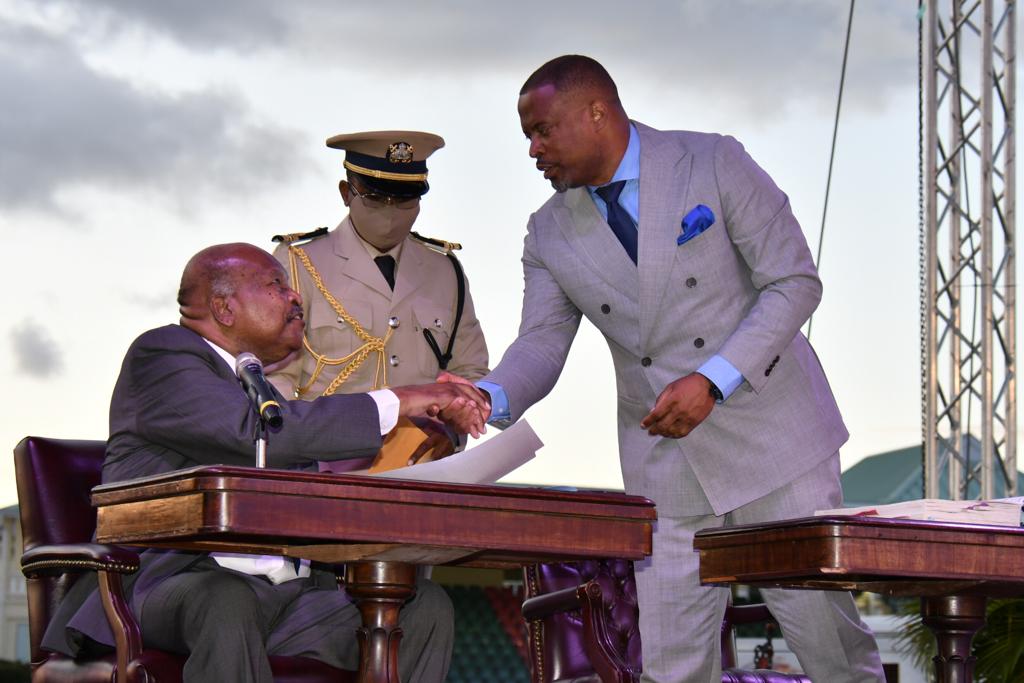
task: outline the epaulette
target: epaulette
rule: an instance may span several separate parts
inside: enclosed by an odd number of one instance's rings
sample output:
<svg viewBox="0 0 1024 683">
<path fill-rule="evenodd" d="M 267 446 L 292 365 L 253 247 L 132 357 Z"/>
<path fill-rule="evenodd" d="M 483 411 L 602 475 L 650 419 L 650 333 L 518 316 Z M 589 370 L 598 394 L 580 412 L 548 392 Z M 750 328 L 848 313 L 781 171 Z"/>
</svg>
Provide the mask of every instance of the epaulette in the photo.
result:
<svg viewBox="0 0 1024 683">
<path fill-rule="evenodd" d="M 433 250 L 445 255 L 449 255 L 454 251 L 463 249 L 460 243 L 449 242 L 440 239 L 423 236 L 414 231 L 410 231 L 410 237 L 414 238 Z"/>
<path fill-rule="evenodd" d="M 304 241 L 311 240 L 326 235 L 330 230 L 326 227 L 320 227 L 315 230 L 303 233 L 294 233 L 274 235 L 271 240 L 276 243 L 283 242 L 287 244 L 299 241 Z"/>
</svg>

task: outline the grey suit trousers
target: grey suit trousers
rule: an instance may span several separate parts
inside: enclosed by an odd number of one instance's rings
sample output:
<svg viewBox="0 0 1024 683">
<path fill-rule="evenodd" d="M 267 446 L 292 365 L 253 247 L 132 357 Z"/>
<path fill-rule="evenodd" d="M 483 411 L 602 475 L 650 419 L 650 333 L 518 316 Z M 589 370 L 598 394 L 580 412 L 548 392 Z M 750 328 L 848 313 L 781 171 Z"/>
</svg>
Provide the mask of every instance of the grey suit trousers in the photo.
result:
<svg viewBox="0 0 1024 683">
<path fill-rule="evenodd" d="M 318 587 L 314 578 L 297 579 L 275 585 L 262 578 L 221 568 L 209 557 L 186 571 L 167 578 L 149 593 L 142 608 L 141 628 L 146 646 L 188 655 L 182 678 L 187 683 L 274 683 L 267 655 L 300 656 L 316 659 L 338 668 L 355 670 L 360 660 L 355 630 L 361 626 L 361 614 L 343 591 Z M 420 580 L 415 596 L 401 609 L 399 624 L 403 632 L 398 662 L 400 678 L 405 683 L 438 683 L 445 680 L 453 644 L 453 609 L 449 598 L 437 584 Z"/>
<path fill-rule="evenodd" d="M 720 683 L 721 677 L 720 627 L 728 600 L 729 588 L 700 586 L 698 554 L 693 551 L 693 536 L 699 529 L 808 516 L 816 510 L 841 506 L 838 456 L 825 461 L 784 487 L 719 517 L 713 515 L 678 517 L 659 516 L 654 537 L 654 553 L 649 559 L 636 565 L 639 605 L 660 605 L 658 610 L 640 610 L 640 628 L 643 647 L 643 682 L 648 683 Z M 787 643 L 795 653 L 805 673 L 817 683 L 873 683 L 885 680 L 873 634 L 860 618 L 849 592 L 786 590 L 762 590 L 765 601 L 782 628 Z"/>
</svg>

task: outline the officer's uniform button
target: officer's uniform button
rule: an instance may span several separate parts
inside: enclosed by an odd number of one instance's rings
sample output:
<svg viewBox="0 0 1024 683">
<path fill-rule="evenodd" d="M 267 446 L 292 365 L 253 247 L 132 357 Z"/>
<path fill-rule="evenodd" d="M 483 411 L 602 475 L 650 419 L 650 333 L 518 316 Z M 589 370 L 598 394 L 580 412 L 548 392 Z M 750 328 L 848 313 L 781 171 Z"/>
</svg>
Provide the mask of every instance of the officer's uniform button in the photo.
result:
<svg viewBox="0 0 1024 683">
<path fill-rule="evenodd" d="M 600 308 L 601 312 L 604 314 L 609 314 L 611 309 L 609 305 L 607 304 L 602 304 Z"/>
<path fill-rule="evenodd" d="M 441 319 L 440 320 L 439 318 L 434 320 L 434 326 L 439 329 L 443 328 L 443 323 Z"/>
<path fill-rule="evenodd" d="M 705 343 L 703 339 L 703 338 L 698 337 L 693 342 L 695 347 L 699 349 L 703 347 Z"/>
<path fill-rule="evenodd" d="M 651 365 L 653 360 L 649 357 L 643 357 L 641 360 L 641 364 L 643 367 L 647 367 Z"/>
<path fill-rule="evenodd" d="M 396 355 L 392 355 L 389 361 L 391 366 L 396 367 L 400 364 L 400 360 L 398 356 Z"/>
<path fill-rule="evenodd" d="M 394 328 L 398 328 L 400 324 L 400 319 L 396 316 L 391 316 L 388 321 L 389 327 Z"/>
<path fill-rule="evenodd" d="M 696 278 L 692 277 L 688 277 L 685 283 L 688 288 L 692 288 L 696 287 L 697 283 L 697 282 Z"/>
<path fill-rule="evenodd" d="M 337 317 L 337 322 L 340 324 L 344 324 L 344 319 L 340 316 Z"/>
</svg>

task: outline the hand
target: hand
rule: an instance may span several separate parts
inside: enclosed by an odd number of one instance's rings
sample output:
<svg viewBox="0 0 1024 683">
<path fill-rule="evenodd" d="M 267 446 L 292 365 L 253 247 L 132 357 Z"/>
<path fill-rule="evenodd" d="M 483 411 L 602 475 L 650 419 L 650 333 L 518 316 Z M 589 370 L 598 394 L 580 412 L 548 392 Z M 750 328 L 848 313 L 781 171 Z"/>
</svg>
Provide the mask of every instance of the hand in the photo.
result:
<svg viewBox="0 0 1024 683">
<path fill-rule="evenodd" d="M 670 438 L 684 437 L 694 429 L 709 415 L 715 404 L 715 400 L 710 393 L 710 380 L 698 373 L 692 373 L 671 383 L 661 392 L 652 411 L 641 421 L 640 426 L 653 436 L 662 436 Z"/>
<path fill-rule="evenodd" d="M 422 460 L 428 453 L 431 455 L 430 460 L 437 460 L 449 456 L 455 452 L 455 445 L 442 423 L 430 418 L 414 419 L 415 425 L 427 434 L 427 439 L 413 452 L 408 461 L 408 465 L 412 465 Z"/>
<path fill-rule="evenodd" d="M 485 398 L 484 406 L 474 405 L 458 400 L 454 401 L 447 407 L 440 412 L 439 416 L 442 420 L 459 434 L 469 434 L 478 439 L 482 434 L 486 433 L 486 423 L 487 417 L 490 413 L 490 407 Z"/>
<path fill-rule="evenodd" d="M 391 388 L 399 399 L 399 416 L 410 417 L 439 417 L 459 433 L 467 433 L 477 437 L 484 432 L 486 417 L 491 410 L 483 393 L 471 385 L 449 382 L 442 383 Z"/>
<path fill-rule="evenodd" d="M 437 383 L 455 383 L 470 386 L 476 386 L 473 382 L 467 379 L 444 370 L 440 370 L 436 378 Z M 486 408 L 485 421 L 490 418 L 491 412 L 490 397 L 487 391 L 477 388 L 483 395 L 486 401 Z"/>
</svg>

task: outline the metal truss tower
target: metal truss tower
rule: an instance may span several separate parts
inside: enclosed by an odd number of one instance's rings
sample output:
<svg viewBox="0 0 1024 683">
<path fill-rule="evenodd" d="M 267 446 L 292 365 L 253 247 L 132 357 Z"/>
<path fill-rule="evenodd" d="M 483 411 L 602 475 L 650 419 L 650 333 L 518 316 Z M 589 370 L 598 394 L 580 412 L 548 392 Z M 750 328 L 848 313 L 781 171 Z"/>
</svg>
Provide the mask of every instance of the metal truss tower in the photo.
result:
<svg viewBox="0 0 1024 683">
<path fill-rule="evenodd" d="M 1016 495 L 1017 477 L 1015 191 L 1015 0 L 923 0 L 920 31 L 921 127 L 922 384 L 925 497 L 963 499 Z"/>
</svg>

